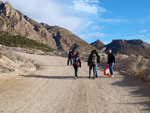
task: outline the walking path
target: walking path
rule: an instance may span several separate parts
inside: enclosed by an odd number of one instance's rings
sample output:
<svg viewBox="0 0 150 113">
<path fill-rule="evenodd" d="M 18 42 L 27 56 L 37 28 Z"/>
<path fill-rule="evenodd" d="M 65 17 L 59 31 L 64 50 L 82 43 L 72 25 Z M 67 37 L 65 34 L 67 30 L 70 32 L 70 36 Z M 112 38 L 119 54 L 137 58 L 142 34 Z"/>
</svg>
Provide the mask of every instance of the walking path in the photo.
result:
<svg viewBox="0 0 150 113">
<path fill-rule="evenodd" d="M 5 79 L 0 78 L 0 113 L 150 113 L 150 87 L 138 81 L 133 79 L 130 77 L 121 75 L 117 72 L 115 72 L 115 76 L 112 78 L 103 75 L 103 70 L 100 68 L 98 71 L 100 77 L 94 80 L 88 78 L 88 67 L 86 62 L 82 62 L 82 68 L 79 68 L 79 74 L 78 72 L 79 79 L 75 80 L 73 79 L 74 71 L 72 66 L 66 66 L 67 60 L 66 58 L 53 56 L 45 56 L 35 55 L 23 54 L 25 57 L 30 58 L 42 64 L 42 69 L 34 73 L 36 74 L 22 75 L 10 77 L 3 78 Z"/>
</svg>

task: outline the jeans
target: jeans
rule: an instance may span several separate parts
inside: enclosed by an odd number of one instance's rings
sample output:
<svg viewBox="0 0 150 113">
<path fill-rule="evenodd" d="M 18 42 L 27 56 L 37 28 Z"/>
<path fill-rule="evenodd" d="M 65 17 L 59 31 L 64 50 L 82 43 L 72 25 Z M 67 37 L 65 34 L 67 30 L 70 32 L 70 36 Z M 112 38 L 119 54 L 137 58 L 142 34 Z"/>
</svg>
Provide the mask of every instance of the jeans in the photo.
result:
<svg viewBox="0 0 150 113">
<path fill-rule="evenodd" d="M 111 76 L 112 74 L 113 76 L 113 67 L 114 63 L 110 63 L 109 66 Z"/>
<path fill-rule="evenodd" d="M 98 73 L 97 69 L 98 65 L 97 63 L 95 68 L 96 76 L 97 77 L 98 77 Z"/>
<path fill-rule="evenodd" d="M 70 65 L 72 65 L 72 58 L 68 58 L 67 66 L 68 64 L 69 66 L 69 62 L 70 60 Z"/>
<path fill-rule="evenodd" d="M 91 71 L 93 67 L 93 77 L 97 76 L 96 75 L 96 65 L 94 66 L 89 66 L 89 78 L 91 75 Z"/>
<path fill-rule="evenodd" d="M 77 72 L 78 74 L 78 66 L 73 66 L 75 71 L 75 77 L 78 77 Z"/>
</svg>

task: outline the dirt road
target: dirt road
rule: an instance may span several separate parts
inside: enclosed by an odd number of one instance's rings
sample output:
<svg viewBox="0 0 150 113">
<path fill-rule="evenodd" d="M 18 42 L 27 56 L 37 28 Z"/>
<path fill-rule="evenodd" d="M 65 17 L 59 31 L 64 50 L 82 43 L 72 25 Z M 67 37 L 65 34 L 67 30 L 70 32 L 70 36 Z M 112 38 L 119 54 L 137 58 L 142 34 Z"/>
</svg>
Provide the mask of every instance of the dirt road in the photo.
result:
<svg viewBox="0 0 150 113">
<path fill-rule="evenodd" d="M 88 78 L 88 68 L 86 62 L 82 62 L 82 68 L 79 69 L 79 80 L 73 80 L 74 71 L 72 66 L 66 66 L 67 59 L 65 58 L 53 56 L 45 56 L 33 55 L 23 54 L 27 57 L 33 59 L 41 64 L 43 68 L 33 74 L 16 76 L 14 75 L 10 77 L 0 77 L 0 113 L 150 113 L 150 87 L 141 82 L 135 80 L 130 77 L 121 75 L 117 72 L 115 72 L 115 77 L 111 78 L 104 76 L 101 67 L 98 72 L 100 77 L 94 80 Z"/>
</svg>

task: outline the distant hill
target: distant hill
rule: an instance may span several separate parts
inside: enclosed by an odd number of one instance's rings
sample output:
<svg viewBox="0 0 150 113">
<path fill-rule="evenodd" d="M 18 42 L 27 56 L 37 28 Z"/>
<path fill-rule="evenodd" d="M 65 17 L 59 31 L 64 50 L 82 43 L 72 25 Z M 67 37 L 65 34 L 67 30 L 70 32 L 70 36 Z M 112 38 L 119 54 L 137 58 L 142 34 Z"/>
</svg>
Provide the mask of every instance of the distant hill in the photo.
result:
<svg viewBox="0 0 150 113">
<path fill-rule="evenodd" d="M 98 40 L 90 44 L 91 45 L 97 48 L 98 49 L 99 49 L 105 45 L 101 40 Z"/>
<path fill-rule="evenodd" d="M 33 20 L 19 11 L 14 9 L 9 2 L 3 3 L 1 0 L 0 2 L 0 31 L 2 32 L 9 33 L 9 37 L 10 35 L 14 36 L 16 35 L 22 37 L 28 38 L 28 39 L 36 41 L 36 42 L 44 44 L 50 47 L 51 48 L 56 49 L 60 51 L 67 51 L 70 49 L 71 49 L 83 52 L 86 51 L 86 52 L 90 51 L 93 47 L 89 44 L 81 39 L 77 36 L 69 31 L 69 30 L 56 26 L 50 26 L 47 24 L 43 23 L 39 23 Z"/>
<path fill-rule="evenodd" d="M 69 50 L 69 49 L 76 50 L 82 52 L 88 52 L 94 48 L 91 45 L 84 41 L 80 38 L 68 30 L 57 26 L 48 26 L 46 25 L 45 27 L 52 35 L 56 42 L 57 49 L 62 51 Z"/>
<path fill-rule="evenodd" d="M 105 51 L 106 52 L 110 49 L 114 52 L 112 53 L 119 54 L 125 54 L 129 55 L 131 54 L 144 56 L 146 58 L 150 58 L 150 44 L 147 43 L 141 40 L 114 40 L 109 44 L 104 46 L 102 46 L 106 48 Z"/>
</svg>

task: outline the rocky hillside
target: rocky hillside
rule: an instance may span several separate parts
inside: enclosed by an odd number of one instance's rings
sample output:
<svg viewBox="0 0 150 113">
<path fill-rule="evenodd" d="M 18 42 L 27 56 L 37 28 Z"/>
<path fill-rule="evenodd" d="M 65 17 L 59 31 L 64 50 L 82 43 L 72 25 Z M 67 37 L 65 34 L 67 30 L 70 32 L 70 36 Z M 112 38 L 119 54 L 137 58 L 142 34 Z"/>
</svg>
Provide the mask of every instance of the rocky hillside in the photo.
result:
<svg viewBox="0 0 150 113">
<path fill-rule="evenodd" d="M 118 55 L 117 58 L 117 64 L 115 68 L 119 70 L 119 71 L 131 76 L 138 78 L 139 78 L 145 81 L 150 82 L 150 60 L 147 59 L 142 56 L 137 56 L 133 55 L 127 56 L 129 55 Z"/>
<path fill-rule="evenodd" d="M 76 49 L 81 52 L 86 51 L 86 52 L 93 48 L 92 46 L 91 46 L 87 43 L 66 29 L 56 26 L 50 26 L 46 24 L 42 23 L 38 23 L 30 18 L 19 11 L 14 9 L 9 2 L 3 3 L 1 0 L 0 3 L 0 31 L 7 32 L 12 35 L 20 35 L 21 37 L 25 37 L 29 39 L 34 40 L 41 43 L 45 44 L 51 47 L 52 48 L 57 49 L 61 51 L 69 51 L 67 50 L 72 49 L 76 50 Z"/>
<path fill-rule="evenodd" d="M 132 76 L 133 77 L 144 81 L 150 83 L 150 60 L 146 58 L 145 58 L 142 56 L 138 56 L 131 54 L 132 55 L 117 54 L 116 57 L 116 66 L 114 66 L 114 70 L 118 71 L 123 74 L 126 75 Z M 100 65 L 105 67 L 107 63 L 107 54 L 103 53 L 101 55 L 102 60 Z"/>
<path fill-rule="evenodd" d="M 100 40 L 98 40 L 90 44 L 91 45 L 97 48 L 98 49 L 99 49 L 104 46 L 106 45 Z"/>
<path fill-rule="evenodd" d="M 94 48 L 86 42 L 84 41 L 80 38 L 66 29 L 60 27 L 54 26 L 55 27 L 51 26 L 45 26 L 45 27 L 52 35 L 56 42 L 57 48 L 58 50 L 65 51 L 70 49 L 70 48 L 74 50 L 76 50 L 82 52 L 87 52 L 91 50 L 92 49 Z"/>
<path fill-rule="evenodd" d="M 141 55 L 145 57 L 146 58 L 150 58 L 150 44 L 147 43 L 141 40 L 113 40 L 110 44 L 106 45 L 99 49 L 105 48 L 105 52 L 109 51 L 108 50 L 108 49 L 112 49 L 113 53 L 118 54 L 123 54 L 130 55 L 132 54 L 137 55 Z"/>
<path fill-rule="evenodd" d="M 13 35 L 20 35 L 25 37 L 29 39 L 35 40 L 42 43 L 46 44 L 53 48 L 56 48 L 55 40 L 53 39 L 51 34 L 40 24 L 31 19 L 25 15 L 21 13 L 21 12 L 14 9 L 9 2 L 3 3 L 1 0 L 0 3 L 0 31 L 4 31 L 12 34 Z"/>
</svg>

